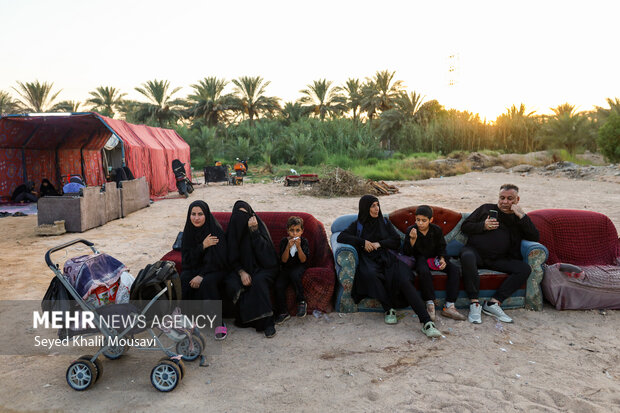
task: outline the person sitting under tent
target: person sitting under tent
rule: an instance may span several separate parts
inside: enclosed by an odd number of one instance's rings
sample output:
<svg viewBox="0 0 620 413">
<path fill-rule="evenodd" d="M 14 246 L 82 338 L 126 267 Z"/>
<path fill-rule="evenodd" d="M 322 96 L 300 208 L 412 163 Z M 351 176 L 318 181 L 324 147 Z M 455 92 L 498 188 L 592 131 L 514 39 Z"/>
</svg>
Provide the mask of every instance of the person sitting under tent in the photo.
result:
<svg viewBox="0 0 620 413">
<path fill-rule="evenodd" d="M 110 177 L 112 181 L 116 182 L 117 187 L 121 187 L 120 181 L 134 180 L 135 178 L 129 167 L 125 166 L 123 167 L 115 168 L 112 172 L 112 173 Z"/>
<path fill-rule="evenodd" d="M 34 181 L 29 181 L 25 183 L 18 186 L 13 192 L 11 196 L 11 200 L 15 202 L 23 203 L 28 202 L 37 202 L 37 195 L 34 189 Z"/>
<path fill-rule="evenodd" d="M 56 196 L 60 195 L 56 189 L 50 181 L 46 178 L 44 178 L 41 183 L 39 191 L 39 195 L 40 197 L 51 196 Z"/>
<path fill-rule="evenodd" d="M 65 194 L 68 193 L 79 193 L 81 188 L 84 188 L 85 186 L 83 182 L 81 177 L 77 175 L 75 175 L 70 178 L 70 182 L 64 185 L 63 187 L 63 191 Z"/>
</svg>

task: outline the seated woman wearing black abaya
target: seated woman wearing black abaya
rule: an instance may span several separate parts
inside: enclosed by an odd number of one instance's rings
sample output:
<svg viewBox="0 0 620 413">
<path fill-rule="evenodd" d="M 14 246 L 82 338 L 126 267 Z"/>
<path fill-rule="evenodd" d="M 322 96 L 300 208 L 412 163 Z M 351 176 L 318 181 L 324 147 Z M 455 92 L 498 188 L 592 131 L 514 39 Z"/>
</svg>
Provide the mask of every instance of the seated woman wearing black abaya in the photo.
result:
<svg viewBox="0 0 620 413">
<path fill-rule="evenodd" d="M 60 195 L 56 189 L 53 185 L 48 179 L 44 178 L 41 183 L 39 190 L 39 197 L 52 196 L 58 196 Z"/>
<path fill-rule="evenodd" d="M 400 238 L 392 225 L 385 220 L 381 212 L 378 199 L 371 195 L 364 195 L 359 202 L 358 219 L 338 235 L 338 242 L 349 244 L 355 247 L 358 251 L 359 263 L 353 284 L 351 295 L 355 302 L 359 303 L 363 298 L 368 297 L 376 299 L 382 304 L 385 312 L 385 322 L 389 324 L 396 324 L 398 320 L 394 308 L 400 307 L 411 306 L 422 324 L 422 332 L 429 337 L 438 337 L 442 335 L 431 320 L 424 303 L 415 289 L 412 273 L 408 267 L 387 250 L 398 250 L 400 245 Z"/>
<path fill-rule="evenodd" d="M 221 300 L 219 285 L 226 276 L 227 272 L 226 239 L 223 229 L 210 212 L 209 206 L 203 201 L 199 200 L 191 203 L 188 209 L 188 213 L 182 239 L 182 271 L 180 275 L 183 300 Z M 224 339 L 228 332 L 223 322 L 215 331 L 216 339 Z"/>
<path fill-rule="evenodd" d="M 237 201 L 234 206 L 227 230 L 228 254 L 229 264 L 233 270 L 225 280 L 226 290 L 236 307 L 237 315 L 236 323 L 242 326 L 252 326 L 258 331 L 264 331 L 265 337 L 272 338 L 276 333 L 270 296 L 270 287 L 276 278 L 278 267 L 278 259 L 270 235 L 266 226 L 256 215 L 249 204 L 243 201 Z"/>
</svg>

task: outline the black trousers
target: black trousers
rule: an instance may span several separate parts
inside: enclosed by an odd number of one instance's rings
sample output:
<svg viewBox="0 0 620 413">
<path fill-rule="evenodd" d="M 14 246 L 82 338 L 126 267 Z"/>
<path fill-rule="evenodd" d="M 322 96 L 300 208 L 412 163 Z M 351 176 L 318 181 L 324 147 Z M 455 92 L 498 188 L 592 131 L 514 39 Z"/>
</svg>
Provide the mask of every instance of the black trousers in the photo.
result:
<svg viewBox="0 0 620 413">
<path fill-rule="evenodd" d="M 507 258 L 499 259 L 484 259 L 480 255 L 474 248 L 465 246 L 462 250 L 460 255 L 462 271 L 465 289 L 470 299 L 475 299 L 479 298 L 479 294 L 480 278 L 478 272 L 479 267 L 502 272 L 508 274 L 508 278 L 504 281 L 498 290 L 496 290 L 492 297 L 501 302 L 512 295 L 527 279 L 531 272 L 531 267 L 525 262 L 520 260 Z"/>
<path fill-rule="evenodd" d="M 432 274 L 425 257 L 419 256 L 421 257 L 416 257 L 415 269 L 418 275 L 421 295 L 424 301 L 434 300 L 436 298 L 432 280 L 433 275 Z M 451 302 L 455 302 L 458 296 L 460 279 L 460 273 L 459 268 L 447 260 L 446 261 L 446 266 L 443 271 L 447 274 L 446 301 Z"/>
<path fill-rule="evenodd" d="M 395 272 L 390 274 L 391 280 L 391 287 L 390 291 L 395 295 L 402 295 L 407 304 L 411 306 L 413 310 L 417 315 L 421 323 L 424 324 L 431 320 L 424 303 L 414 286 L 413 278 L 408 268 L 401 270 Z M 362 255 L 365 272 L 363 275 L 368 289 L 373 292 L 369 296 L 380 301 L 384 310 L 387 311 L 394 307 L 393 300 L 394 296 L 391 297 L 386 288 L 385 281 L 385 276 L 380 265 Z"/>
<path fill-rule="evenodd" d="M 192 279 L 197 275 L 195 271 L 189 270 L 182 270 L 180 277 L 182 289 L 182 296 L 183 300 L 221 300 L 219 285 L 227 274 L 224 272 L 212 272 L 205 274 L 201 274 L 203 278 L 199 288 L 192 288 L 189 284 Z"/>
<path fill-rule="evenodd" d="M 287 313 L 288 311 L 286 303 L 286 291 L 289 284 L 291 284 L 295 293 L 296 301 L 298 303 L 305 300 L 302 282 L 302 278 L 306 268 L 302 265 L 296 265 L 290 268 L 285 267 L 281 269 L 276 280 L 274 288 L 274 292 L 276 304 L 275 314 L 280 314 Z"/>
</svg>

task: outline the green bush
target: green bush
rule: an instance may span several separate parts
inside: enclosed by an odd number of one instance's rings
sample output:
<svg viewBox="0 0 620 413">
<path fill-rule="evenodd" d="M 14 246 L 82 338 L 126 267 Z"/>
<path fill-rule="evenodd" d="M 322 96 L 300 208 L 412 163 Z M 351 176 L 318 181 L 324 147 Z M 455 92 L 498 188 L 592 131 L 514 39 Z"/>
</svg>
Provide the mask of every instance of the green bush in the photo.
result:
<svg viewBox="0 0 620 413">
<path fill-rule="evenodd" d="M 611 113 L 607 120 L 599 130 L 598 133 L 598 145 L 602 153 L 606 157 L 612 162 L 616 163 L 620 162 L 620 116 L 614 112 Z"/>
</svg>

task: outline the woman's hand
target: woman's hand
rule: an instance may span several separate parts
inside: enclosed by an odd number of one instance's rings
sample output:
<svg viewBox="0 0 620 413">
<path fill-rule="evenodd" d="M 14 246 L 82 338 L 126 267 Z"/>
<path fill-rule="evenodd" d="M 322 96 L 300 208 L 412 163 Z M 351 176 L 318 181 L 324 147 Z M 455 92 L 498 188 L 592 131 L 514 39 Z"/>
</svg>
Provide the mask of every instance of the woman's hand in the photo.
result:
<svg viewBox="0 0 620 413">
<path fill-rule="evenodd" d="M 364 248 L 366 252 L 371 252 L 380 248 L 381 246 L 379 242 L 371 242 L 367 240 L 365 240 Z"/>
<path fill-rule="evenodd" d="M 196 276 L 190 280 L 189 284 L 191 288 L 195 288 L 195 289 L 199 288 L 200 285 L 203 279 L 203 277 L 199 275 Z"/>
<path fill-rule="evenodd" d="M 254 216 L 253 216 L 249 218 L 248 222 L 248 226 L 251 231 L 256 231 L 258 228 L 258 222 L 256 217 Z"/>
<path fill-rule="evenodd" d="M 447 265 L 445 260 L 444 257 L 440 257 L 439 262 L 439 269 L 443 271 Z"/>
<path fill-rule="evenodd" d="M 217 237 L 210 234 L 203 240 L 203 248 L 206 249 L 211 246 L 215 245 L 219 243 L 219 239 Z"/>
<path fill-rule="evenodd" d="M 245 271 L 246 270 L 241 269 L 240 271 L 239 269 L 239 275 L 241 279 L 242 284 L 247 287 L 251 285 L 251 278 L 250 274 Z"/>
</svg>

